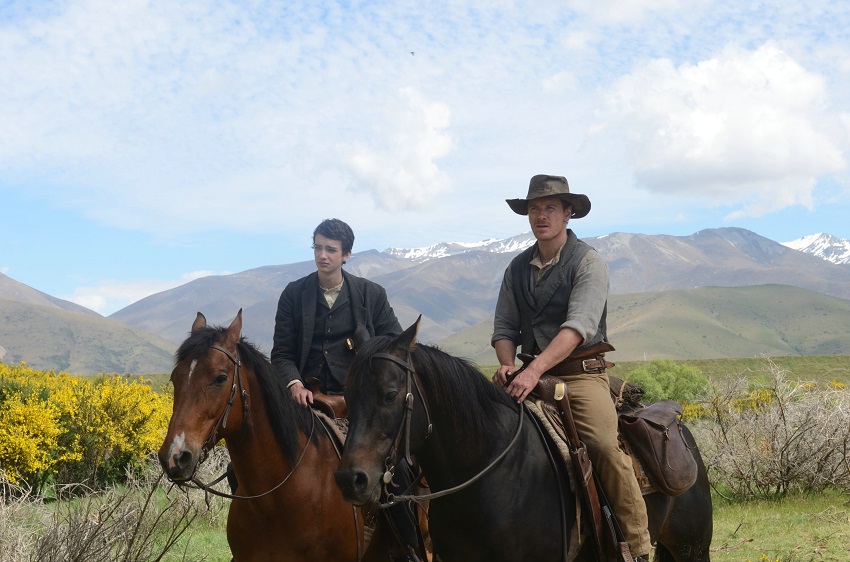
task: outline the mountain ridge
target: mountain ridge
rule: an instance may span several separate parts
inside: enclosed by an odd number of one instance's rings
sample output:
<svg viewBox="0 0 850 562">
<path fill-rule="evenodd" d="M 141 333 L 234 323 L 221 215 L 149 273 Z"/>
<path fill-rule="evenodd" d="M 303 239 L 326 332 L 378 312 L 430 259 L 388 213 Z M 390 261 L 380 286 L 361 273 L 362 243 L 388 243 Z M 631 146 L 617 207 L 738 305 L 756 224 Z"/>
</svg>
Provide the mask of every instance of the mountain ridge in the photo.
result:
<svg viewBox="0 0 850 562">
<path fill-rule="evenodd" d="M 287 264 L 264 266 L 228 275 L 205 277 L 142 299 L 105 319 L 94 312 L 37 291 L 4 276 L 0 277 L 0 298 L 31 308 L 28 314 L 19 309 L 0 326 L 0 344 L 7 350 L 5 362 L 54 359 L 45 368 L 78 368 L 93 372 L 129 372 L 137 368 L 170 369 L 171 352 L 187 335 L 198 310 L 204 313 L 211 324 L 227 325 L 241 307 L 244 315 L 243 334 L 265 353 L 270 353 L 277 299 L 286 284 L 315 270 L 312 260 Z M 703 230 L 688 236 L 651 235 L 618 233 L 583 239 L 596 248 L 610 266 L 612 306 L 623 295 L 688 290 L 709 286 L 732 288 L 752 286 L 765 287 L 778 284 L 815 292 L 826 298 L 850 299 L 850 265 L 833 263 L 811 251 L 797 250 L 744 229 L 728 227 Z M 503 273 L 512 258 L 535 241 L 529 232 L 509 238 L 470 244 L 450 243 L 429 246 L 416 252 L 368 250 L 354 254 L 345 267 L 351 273 L 372 279 L 384 286 L 401 324 L 407 326 L 421 314 L 420 342 L 442 344 L 474 327 L 490 323 Z M 146 353 L 158 357 L 156 367 L 143 367 L 129 360 L 147 346 Z M 87 334 L 93 318 L 110 322 L 97 328 L 97 336 L 66 337 L 67 333 Z M 71 357 L 82 357 L 99 349 L 100 362 L 71 362 Z M 105 335 L 129 329 L 135 330 L 131 344 L 123 337 L 113 340 Z M 40 332 L 32 326 L 63 326 L 59 331 Z M 731 350 L 742 348 L 725 337 L 718 339 Z M 622 347 L 640 335 L 637 331 L 616 345 Z M 478 344 L 489 347 L 489 334 L 483 333 Z M 29 339 L 16 339 L 19 331 L 29 333 Z M 65 349 L 55 349 L 55 341 L 63 342 Z M 835 306 L 837 316 L 844 314 L 842 306 Z M 701 319 L 699 326 L 712 326 Z"/>
<path fill-rule="evenodd" d="M 732 286 L 780 283 L 795 286 L 850 300 L 850 268 L 789 248 L 745 229 L 726 227 L 703 230 L 688 236 L 652 235 L 617 233 L 582 239 L 597 249 L 609 266 L 612 294 L 693 288 L 707 285 Z M 453 246 L 451 255 L 444 254 L 447 247 L 438 248 L 439 258 L 419 252 L 416 257 L 406 259 L 393 254 L 371 250 L 353 254 L 345 267 L 351 273 L 369 278 L 385 287 L 390 302 L 402 324 L 411 322 L 420 314 L 424 315 L 419 334 L 423 341 L 436 342 L 472 325 L 492 314 L 504 271 L 513 256 L 533 241 L 533 235 L 526 233 L 503 240 L 468 248 Z M 157 334 L 175 343 L 182 341 L 197 312 L 204 312 L 210 322 L 226 324 L 241 307 L 245 313 L 243 333 L 268 353 L 271 349 L 277 301 L 286 284 L 314 270 L 313 261 L 258 268 L 231 275 L 206 277 L 144 299 L 113 314 L 111 318 Z"/>
<path fill-rule="evenodd" d="M 814 255 L 836 264 L 850 264 L 850 240 L 848 240 L 824 233 L 818 233 L 803 237 L 799 239 L 782 243 L 785 246 L 796 250 Z"/>
</svg>

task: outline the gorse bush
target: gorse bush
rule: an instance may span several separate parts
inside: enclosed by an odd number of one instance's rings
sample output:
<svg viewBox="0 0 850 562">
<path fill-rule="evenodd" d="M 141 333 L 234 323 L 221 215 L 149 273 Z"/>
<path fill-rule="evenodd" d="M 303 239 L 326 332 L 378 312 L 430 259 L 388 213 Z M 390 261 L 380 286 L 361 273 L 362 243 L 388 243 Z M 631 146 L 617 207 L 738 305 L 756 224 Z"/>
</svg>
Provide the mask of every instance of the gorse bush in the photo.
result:
<svg viewBox="0 0 850 562">
<path fill-rule="evenodd" d="M 93 488 L 124 480 L 126 467 L 139 462 L 151 451 L 159 447 L 166 429 L 171 409 L 171 396 L 154 392 L 149 386 L 117 376 L 102 376 L 94 380 L 62 373 L 36 371 L 23 364 L 16 366 L 0 364 L 0 468 L 9 482 L 27 485 L 38 494 L 48 483 L 63 484 L 84 484 Z"/>
</svg>

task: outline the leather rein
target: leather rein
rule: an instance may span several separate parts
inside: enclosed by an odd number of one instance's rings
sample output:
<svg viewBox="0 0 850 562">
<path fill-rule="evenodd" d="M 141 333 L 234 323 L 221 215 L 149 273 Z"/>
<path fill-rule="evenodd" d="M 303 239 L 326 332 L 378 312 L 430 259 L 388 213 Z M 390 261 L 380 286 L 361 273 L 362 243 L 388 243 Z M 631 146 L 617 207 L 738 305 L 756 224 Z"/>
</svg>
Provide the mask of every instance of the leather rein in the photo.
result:
<svg viewBox="0 0 850 562">
<path fill-rule="evenodd" d="M 410 429 L 414 403 L 413 388 L 417 391 L 424 407 L 427 421 L 426 439 L 433 433 L 433 426 L 428 405 L 417 374 L 410 360 L 410 354 L 406 361 L 390 353 L 375 353 L 370 359 L 370 369 L 372 359 L 377 358 L 387 360 L 401 367 L 407 374 L 406 383 L 405 410 L 393 444 L 385 461 L 386 471 L 383 477 L 384 494 L 387 498 L 385 503 L 379 503 L 377 507 L 383 509 L 388 508 L 402 501 L 421 501 L 434 499 L 446 496 L 462 490 L 471 485 L 482 477 L 504 458 L 517 441 L 522 429 L 525 404 L 519 404 L 519 418 L 515 435 L 505 449 L 489 464 L 482 470 L 468 480 L 458 485 L 438 492 L 420 495 L 413 494 L 405 495 L 394 495 L 387 490 L 387 485 L 391 482 L 396 466 L 399 447 L 402 438 L 404 438 L 405 459 L 410 467 L 413 467 L 410 450 Z"/>
<path fill-rule="evenodd" d="M 241 361 L 229 351 L 217 345 L 214 345 L 210 348 L 224 353 L 234 365 L 234 379 L 227 403 L 219 419 L 202 445 L 201 460 L 196 464 L 195 471 L 206 459 L 210 450 L 217 441 L 216 436 L 220 428 L 226 428 L 227 420 L 235 399 L 236 393 L 239 389 L 243 408 L 243 421 L 249 419 L 249 395 L 242 380 L 241 369 Z M 226 473 L 222 475 L 209 484 L 202 482 L 193 474 L 190 480 L 193 486 L 186 482 L 177 482 L 178 485 L 190 488 L 199 489 L 217 496 L 230 499 L 256 499 L 270 494 L 286 483 L 301 463 L 314 433 L 316 414 L 311 410 L 311 431 L 294 465 L 288 474 L 274 487 L 260 494 L 248 496 L 230 494 L 211 488 L 226 477 Z"/>
</svg>

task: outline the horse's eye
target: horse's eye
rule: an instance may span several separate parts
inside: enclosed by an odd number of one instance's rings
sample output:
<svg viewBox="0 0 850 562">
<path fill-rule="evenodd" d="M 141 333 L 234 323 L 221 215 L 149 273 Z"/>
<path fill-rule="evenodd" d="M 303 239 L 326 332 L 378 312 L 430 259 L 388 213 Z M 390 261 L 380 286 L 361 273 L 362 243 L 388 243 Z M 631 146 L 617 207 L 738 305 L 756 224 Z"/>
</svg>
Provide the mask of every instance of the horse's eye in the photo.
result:
<svg viewBox="0 0 850 562">
<path fill-rule="evenodd" d="M 397 391 L 393 391 L 386 394 L 384 400 L 386 404 L 392 403 L 395 399 L 397 397 L 398 393 Z"/>
<path fill-rule="evenodd" d="M 226 374 L 222 373 L 221 372 L 214 380 L 212 384 L 216 386 L 220 386 L 225 384 L 227 382 L 228 378 Z"/>
</svg>

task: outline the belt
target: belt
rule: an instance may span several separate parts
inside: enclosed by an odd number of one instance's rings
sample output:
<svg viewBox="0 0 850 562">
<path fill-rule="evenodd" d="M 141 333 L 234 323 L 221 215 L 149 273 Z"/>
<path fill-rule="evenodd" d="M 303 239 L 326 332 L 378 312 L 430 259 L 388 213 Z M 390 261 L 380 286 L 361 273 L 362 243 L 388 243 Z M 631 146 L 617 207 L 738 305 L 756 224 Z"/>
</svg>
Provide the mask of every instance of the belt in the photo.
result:
<svg viewBox="0 0 850 562">
<path fill-rule="evenodd" d="M 594 357 L 583 359 L 566 359 L 550 368 L 546 373 L 558 377 L 572 376 L 584 374 L 601 374 L 605 373 L 607 368 L 612 368 L 615 364 L 605 359 L 603 355 L 598 355 Z"/>
</svg>

